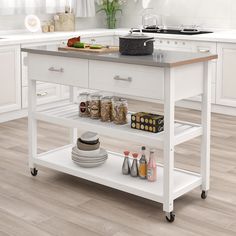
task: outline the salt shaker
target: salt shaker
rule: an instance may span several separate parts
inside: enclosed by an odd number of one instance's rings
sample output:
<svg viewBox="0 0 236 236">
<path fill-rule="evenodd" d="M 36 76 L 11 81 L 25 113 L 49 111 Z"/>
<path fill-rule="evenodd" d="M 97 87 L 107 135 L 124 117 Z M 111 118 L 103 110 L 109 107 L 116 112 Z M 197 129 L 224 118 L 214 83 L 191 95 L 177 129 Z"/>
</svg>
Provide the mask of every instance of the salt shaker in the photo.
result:
<svg viewBox="0 0 236 236">
<path fill-rule="evenodd" d="M 122 167 L 122 171 L 123 175 L 129 175 L 130 173 L 130 167 L 129 154 L 130 152 L 129 151 L 125 151 L 124 154 L 125 157 L 124 158 L 123 166 Z"/>
<path fill-rule="evenodd" d="M 138 159 L 138 153 L 134 153 L 132 154 L 133 158 L 133 162 L 131 168 L 131 176 L 133 177 L 137 177 L 139 174 L 138 166 L 138 162 L 137 157 Z"/>
</svg>

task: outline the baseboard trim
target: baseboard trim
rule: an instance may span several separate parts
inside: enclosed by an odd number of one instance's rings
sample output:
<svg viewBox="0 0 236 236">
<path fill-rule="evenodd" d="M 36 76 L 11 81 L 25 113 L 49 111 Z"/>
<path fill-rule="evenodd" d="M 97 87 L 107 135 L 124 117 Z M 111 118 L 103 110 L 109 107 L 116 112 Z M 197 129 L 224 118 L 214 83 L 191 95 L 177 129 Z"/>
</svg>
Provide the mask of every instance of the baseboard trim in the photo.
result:
<svg viewBox="0 0 236 236">
<path fill-rule="evenodd" d="M 223 106 L 214 104 L 212 104 L 212 112 L 215 113 L 221 114 L 225 115 L 236 116 L 236 108 L 234 107 Z M 201 104 L 199 102 L 183 100 L 184 101 L 180 101 L 175 105 L 182 107 L 191 109 L 200 110 L 201 110 Z"/>
</svg>

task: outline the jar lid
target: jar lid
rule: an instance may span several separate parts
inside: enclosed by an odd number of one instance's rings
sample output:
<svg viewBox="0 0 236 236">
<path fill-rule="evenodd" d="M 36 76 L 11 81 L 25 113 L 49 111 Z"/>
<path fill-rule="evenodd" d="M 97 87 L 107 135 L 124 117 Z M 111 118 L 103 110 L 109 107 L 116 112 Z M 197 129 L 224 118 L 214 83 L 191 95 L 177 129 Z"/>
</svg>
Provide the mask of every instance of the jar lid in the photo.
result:
<svg viewBox="0 0 236 236">
<path fill-rule="evenodd" d="M 113 97 L 111 96 L 106 96 L 102 97 L 102 100 L 112 100 Z"/>
<path fill-rule="evenodd" d="M 90 94 L 87 92 L 83 92 L 78 95 L 80 96 L 88 96 Z"/>
<path fill-rule="evenodd" d="M 128 103 L 126 99 L 121 98 L 119 99 L 114 101 L 114 103 L 118 105 L 118 104 L 123 105 L 127 105 Z"/>
<path fill-rule="evenodd" d="M 102 96 L 103 95 L 97 94 L 91 94 L 90 97 L 92 98 L 96 98 L 100 99 Z"/>
</svg>

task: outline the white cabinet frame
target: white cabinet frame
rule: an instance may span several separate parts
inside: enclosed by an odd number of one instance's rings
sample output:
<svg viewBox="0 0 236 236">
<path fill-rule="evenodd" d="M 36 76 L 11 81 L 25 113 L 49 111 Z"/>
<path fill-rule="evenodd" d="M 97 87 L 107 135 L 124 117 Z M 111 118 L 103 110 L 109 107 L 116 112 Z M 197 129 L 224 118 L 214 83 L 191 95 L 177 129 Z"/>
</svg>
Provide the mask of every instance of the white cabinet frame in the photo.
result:
<svg viewBox="0 0 236 236">
<path fill-rule="evenodd" d="M 217 73 L 216 92 L 216 104 L 219 105 L 227 106 L 236 107 L 236 44 L 224 43 L 218 43 L 217 46 L 218 55 L 219 57 L 217 63 Z M 231 59 L 229 63 L 232 63 L 232 67 L 227 69 L 225 64 L 224 66 L 224 64 L 227 59 L 226 58 L 227 53 L 228 53 L 232 54 Z M 235 96 L 233 97 L 229 97 L 232 95 L 228 94 L 227 96 L 227 92 L 226 90 L 224 94 L 224 86 L 229 86 L 231 90 L 232 89 L 235 89 Z M 230 84 L 225 84 L 227 80 L 230 80 L 228 79 L 232 79 L 231 80 Z M 225 77 L 226 76 L 230 76 L 230 78 Z M 227 73 L 226 75 L 223 73 Z"/>
<path fill-rule="evenodd" d="M 4 83 L 9 83 L 9 79 L 13 79 L 14 87 L 10 89 L 14 89 L 14 101 L 8 104 L 0 106 L 0 113 L 3 113 L 17 110 L 21 109 L 21 78 L 20 74 L 21 70 L 20 65 L 20 45 L 18 46 L 8 46 L 0 47 L 0 53 L 10 53 L 12 54 L 12 58 L 13 64 L 9 65 L 11 66 L 11 72 L 10 70 L 8 75 L 8 71 L 6 71 L 6 74 L 1 74 L 1 77 L 4 76 L 3 80 L 4 80 L 2 85 L 4 88 Z M 10 63 L 7 61 L 2 61 L 0 66 L 4 66 L 5 63 Z M 9 74 L 13 72 L 13 78 L 9 78 L 9 75 Z M 5 91 L 6 93 L 9 91 Z"/>
<path fill-rule="evenodd" d="M 119 126 L 89 119 L 78 117 L 78 105 L 74 104 L 75 100 L 75 87 L 71 84 L 67 78 L 58 77 L 58 83 L 70 86 L 70 102 L 56 107 L 44 109 L 36 109 L 36 82 L 38 78 L 29 76 L 29 166 L 33 175 L 37 175 L 37 168 L 41 166 L 46 167 L 85 179 L 161 203 L 163 204 L 163 209 L 169 220 L 173 219 L 174 200 L 199 186 L 202 191 L 202 198 L 205 198 L 206 193 L 209 189 L 210 163 L 210 134 L 211 104 L 210 100 L 211 94 L 211 76 L 208 74 L 210 63 L 206 61 L 172 68 L 157 68 L 157 70 L 164 70 L 164 111 L 164 131 L 158 134 L 154 134 L 131 129 L 129 125 Z M 131 139 L 145 145 L 151 145 L 164 150 L 164 162 L 163 166 L 158 164 L 158 181 L 154 183 L 143 182 L 139 179 L 125 176 L 121 174 L 120 170 L 123 160 L 121 155 L 117 153 L 109 152 L 108 162 L 99 168 L 89 169 L 79 167 L 72 162 L 71 157 L 71 150 L 74 145 L 77 138 L 77 128 L 84 130 L 92 130 L 101 134 L 109 136 L 113 138 L 122 136 L 123 140 L 129 141 Z M 66 146 L 37 155 L 37 121 L 39 120 L 71 128 L 70 137 L 71 145 Z M 174 168 L 174 146 L 200 136 L 202 136 L 201 163 L 201 173 L 196 173 L 180 169 Z M 202 95 L 202 119 L 201 124 L 193 124 L 186 122 L 176 123 L 174 118 L 175 114 L 175 102 L 181 99 L 185 99 L 189 96 L 198 95 Z M 37 62 L 37 54 L 30 54 L 31 63 L 29 69 L 29 75 L 33 75 L 30 70 L 35 70 L 34 61 Z M 193 83 L 186 81 L 190 80 L 197 81 L 198 78 L 197 86 Z M 87 77 L 90 81 L 89 72 L 95 68 L 89 68 Z M 70 59 L 64 58 L 68 64 Z M 51 77 L 47 77 L 48 83 Z M 189 75 L 190 71 L 192 74 L 191 78 Z M 45 81 L 46 77 L 41 79 Z"/>
</svg>

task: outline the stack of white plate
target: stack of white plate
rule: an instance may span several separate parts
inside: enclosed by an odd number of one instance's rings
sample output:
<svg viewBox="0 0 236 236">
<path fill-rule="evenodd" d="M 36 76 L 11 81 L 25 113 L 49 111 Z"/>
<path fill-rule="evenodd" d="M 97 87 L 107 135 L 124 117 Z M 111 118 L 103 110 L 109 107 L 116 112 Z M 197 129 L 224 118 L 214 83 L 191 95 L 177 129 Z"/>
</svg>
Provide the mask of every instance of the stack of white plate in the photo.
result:
<svg viewBox="0 0 236 236">
<path fill-rule="evenodd" d="M 104 149 L 100 148 L 99 153 L 92 153 L 95 151 L 82 151 L 80 150 L 76 147 L 75 146 L 72 150 L 72 160 L 77 164 L 82 167 L 89 168 L 96 167 L 101 165 L 104 164 L 108 157 L 107 151 Z"/>
<path fill-rule="evenodd" d="M 87 168 L 91 168 L 99 166 L 103 164 L 104 164 L 108 157 L 107 151 L 104 149 L 100 148 L 100 145 L 98 135 L 95 133 L 90 132 L 86 132 L 78 139 L 77 146 L 73 147 L 72 152 L 72 160 L 77 164 L 82 167 Z M 81 150 L 82 148 L 87 149 L 89 150 Z M 94 148 L 96 150 L 90 150 Z M 81 149 L 78 148 L 81 147 Z M 92 143 L 94 142 L 95 144 Z"/>
</svg>

